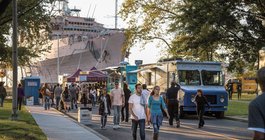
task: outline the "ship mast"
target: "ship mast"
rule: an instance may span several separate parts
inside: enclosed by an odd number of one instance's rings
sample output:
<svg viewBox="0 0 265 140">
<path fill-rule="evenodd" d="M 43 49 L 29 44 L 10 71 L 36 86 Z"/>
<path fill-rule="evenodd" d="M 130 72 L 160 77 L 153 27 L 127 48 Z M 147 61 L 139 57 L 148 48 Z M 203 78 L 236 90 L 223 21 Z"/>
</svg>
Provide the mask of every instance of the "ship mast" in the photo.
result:
<svg viewBox="0 0 265 140">
<path fill-rule="evenodd" d="M 117 29 L 117 25 L 118 23 L 117 24 L 118 20 L 118 15 L 117 17 L 118 11 L 118 0 L 115 0 L 115 29 Z"/>
</svg>

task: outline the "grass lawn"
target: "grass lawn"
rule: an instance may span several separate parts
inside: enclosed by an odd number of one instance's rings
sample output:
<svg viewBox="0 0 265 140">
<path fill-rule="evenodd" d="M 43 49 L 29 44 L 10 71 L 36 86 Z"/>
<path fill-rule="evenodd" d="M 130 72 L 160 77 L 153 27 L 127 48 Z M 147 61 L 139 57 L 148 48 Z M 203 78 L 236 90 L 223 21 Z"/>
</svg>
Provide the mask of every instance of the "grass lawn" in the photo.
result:
<svg viewBox="0 0 265 140">
<path fill-rule="evenodd" d="M 19 117 L 17 121 L 11 121 L 10 116 L 11 118 L 12 110 L 12 100 L 6 100 L 4 104 L 4 107 L 0 107 L 0 139 L 3 140 L 45 140 L 47 139 L 46 136 L 38 126 L 33 118 L 29 112 L 23 107 L 22 106 L 22 110 L 18 112 L 18 115 Z"/>
<path fill-rule="evenodd" d="M 256 98 L 256 94 L 251 94 L 243 93 L 242 92 L 240 101 L 250 101 Z M 238 100 L 238 98 L 237 95 L 238 97 L 237 93 L 233 93 L 232 100 Z"/>
<path fill-rule="evenodd" d="M 248 114 L 248 108 L 249 102 L 247 101 L 229 101 L 228 105 L 228 109 L 225 113 L 225 116 L 247 116 Z"/>
</svg>

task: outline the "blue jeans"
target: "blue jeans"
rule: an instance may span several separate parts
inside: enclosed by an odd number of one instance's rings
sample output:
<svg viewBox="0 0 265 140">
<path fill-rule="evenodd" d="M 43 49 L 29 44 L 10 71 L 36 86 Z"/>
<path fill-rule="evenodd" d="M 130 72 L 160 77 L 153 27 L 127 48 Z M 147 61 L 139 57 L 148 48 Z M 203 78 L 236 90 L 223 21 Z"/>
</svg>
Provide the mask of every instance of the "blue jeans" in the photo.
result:
<svg viewBox="0 0 265 140">
<path fill-rule="evenodd" d="M 153 124 L 153 133 L 155 134 L 159 133 L 160 126 L 157 124 Z"/>
<path fill-rule="evenodd" d="M 133 140 L 136 140 L 137 138 L 137 131 L 138 125 L 139 123 L 140 131 L 140 136 L 141 140 L 145 140 L 145 119 L 141 119 L 136 121 L 137 120 L 132 119 L 132 132 Z"/>
<path fill-rule="evenodd" d="M 74 109 L 74 106 L 77 108 L 76 98 L 71 98 L 71 109 Z"/>
<path fill-rule="evenodd" d="M 121 106 L 119 105 L 113 105 L 114 112 L 113 121 L 114 125 L 119 125 L 120 121 L 120 120 Z"/>
<path fill-rule="evenodd" d="M 45 104 L 44 102 L 44 108 L 45 110 L 50 109 L 50 97 L 48 96 L 44 96 L 44 100 Z"/>
<path fill-rule="evenodd" d="M 57 96 L 56 99 L 56 108 L 59 108 L 60 103 L 59 105 L 60 101 L 60 98 L 61 100 L 60 96 Z"/>
</svg>

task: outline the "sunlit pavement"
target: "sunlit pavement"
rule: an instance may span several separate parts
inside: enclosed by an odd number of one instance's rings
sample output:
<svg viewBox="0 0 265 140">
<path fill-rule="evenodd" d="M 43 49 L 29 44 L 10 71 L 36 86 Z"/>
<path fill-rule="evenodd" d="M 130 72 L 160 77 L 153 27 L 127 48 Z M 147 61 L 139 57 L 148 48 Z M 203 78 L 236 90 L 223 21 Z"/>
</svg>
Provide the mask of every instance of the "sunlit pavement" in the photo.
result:
<svg viewBox="0 0 265 140">
<path fill-rule="evenodd" d="M 198 125 L 198 121 L 196 116 L 190 116 L 185 119 L 181 119 L 181 128 L 170 127 L 167 122 L 167 119 L 165 119 L 163 125 L 160 130 L 159 139 L 174 140 L 197 140 L 201 139 L 214 140 L 218 139 L 223 140 L 221 139 L 228 140 L 226 139 L 234 140 L 238 140 L 251 139 L 252 133 L 251 131 L 247 130 L 247 123 L 243 122 L 223 119 L 218 119 L 211 117 L 205 117 L 205 126 L 199 130 Z M 100 130 L 100 116 L 96 114 L 98 111 L 96 107 L 94 107 L 93 110 L 92 124 L 88 126 L 106 137 L 112 140 L 117 139 L 124 139 L 128 140 L 132 139 L 131 135 L 131 131 L 130 129 L 131 125 L 130 120 L 128 123 L 122 122 L 121 124 L 122 128 L 115 130 L 112 129 L 112 121 L 113 117 L 111 116 L 108 117 L 107 130 Z M 146 140 L 152 139 L 152 129 L 146 129 Z M 77 120 L 77 110 L 71 110 L 68 114 Z M 139 130 L 137 133 L 139 134 Z"/>
</svg>

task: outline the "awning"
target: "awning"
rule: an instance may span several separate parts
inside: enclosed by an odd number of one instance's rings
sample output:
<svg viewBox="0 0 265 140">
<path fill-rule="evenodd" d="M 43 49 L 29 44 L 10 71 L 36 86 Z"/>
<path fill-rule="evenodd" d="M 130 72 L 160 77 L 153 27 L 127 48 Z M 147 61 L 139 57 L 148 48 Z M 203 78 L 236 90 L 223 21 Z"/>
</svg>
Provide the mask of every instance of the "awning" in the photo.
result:
<svg viewBox="0 0 265 140">
<path fill-rule="evenodd" d="M 158 66 L 153 66 L 155 67 L 148 67 L 140 69 L 134 70 L 127 73 L 137 73 L 142 71 L 147 72 L 153 72 L 150 70 L 154 69 L 158 69 L 165 72 L 167 71 L 163 70 L 163 68 Z"/>
<path fill-rule="evenodd" d="M 83 71 L 80 69 L 79 68 L 76 72 L 71 75 L 72 76 L 67 77 L 67 82 L 76 82 L 76 78 L 79 76 L 80 71 Z"/>
</svg>

